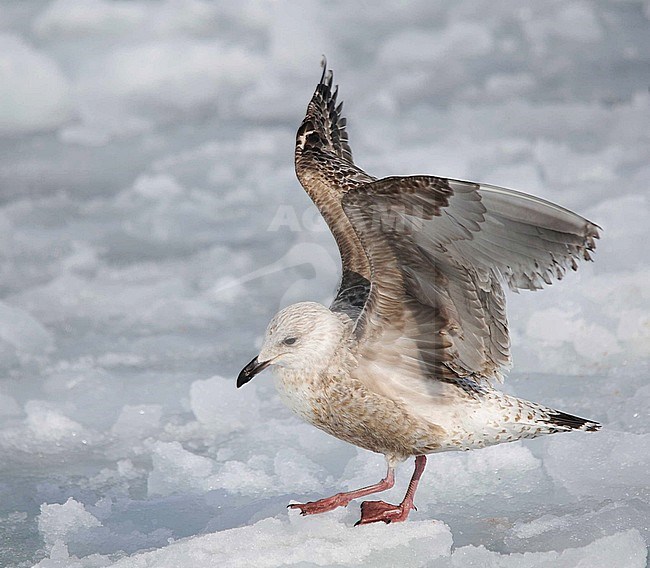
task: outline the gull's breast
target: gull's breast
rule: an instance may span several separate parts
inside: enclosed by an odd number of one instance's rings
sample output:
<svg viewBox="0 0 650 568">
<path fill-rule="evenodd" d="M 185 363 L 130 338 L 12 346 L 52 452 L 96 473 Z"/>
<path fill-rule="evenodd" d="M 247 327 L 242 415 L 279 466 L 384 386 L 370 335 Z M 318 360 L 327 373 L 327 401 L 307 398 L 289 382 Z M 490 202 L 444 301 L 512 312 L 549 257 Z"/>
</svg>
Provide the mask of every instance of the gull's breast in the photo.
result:
<svg viewBox="0 0 650 568">
<path fill-rule="evenodd" d="M 319 408 L 323 403 L 323 395 L 322 388 L 319 388 L 318 382 L 315 378 L 300 374 L 293 371 L 278 367 L 275 371 L 275 385 L 278 393 L 284 404 L 304 420 L 317 426 L 317 419 L 322 413 Z"/>
</svg>

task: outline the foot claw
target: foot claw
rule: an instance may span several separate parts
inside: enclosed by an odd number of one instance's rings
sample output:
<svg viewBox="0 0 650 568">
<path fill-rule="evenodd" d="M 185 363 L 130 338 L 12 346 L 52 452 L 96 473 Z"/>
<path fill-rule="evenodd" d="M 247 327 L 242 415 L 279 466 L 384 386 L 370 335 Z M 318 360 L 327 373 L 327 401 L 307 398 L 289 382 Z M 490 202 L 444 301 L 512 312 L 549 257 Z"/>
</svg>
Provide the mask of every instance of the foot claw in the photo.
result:
<svg viewBox="0 0 650 568">
<path fill-rule="evenodd" d="M 366 501 L 361 504 L 361 519 L 354 525 L 367 524 L 383 521 L 387 524 L 404 521 L 408 516 L 411 507 L 407 504 L 394 505 L 381 501 Z"/>
<path fill-rule="evenodd" d="M 350 500 L 344 498 L 340 493 L 331 497 L 312 502 L 302 503 L 294 503 L 287 505 L 288 508 L 293 509 L 300 509 L 301 514 L 302 516 L 322 513 L 330 511 L 338 507 L 347 506 Z"/>
</svg>

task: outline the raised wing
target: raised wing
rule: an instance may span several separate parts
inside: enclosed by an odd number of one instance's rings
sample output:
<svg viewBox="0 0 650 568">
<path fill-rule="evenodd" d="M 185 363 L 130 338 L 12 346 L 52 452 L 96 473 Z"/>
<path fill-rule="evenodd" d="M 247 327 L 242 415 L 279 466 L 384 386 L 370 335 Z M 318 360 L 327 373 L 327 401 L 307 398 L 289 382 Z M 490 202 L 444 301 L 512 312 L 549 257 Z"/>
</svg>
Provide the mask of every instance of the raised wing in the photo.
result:
<svg viewBox="0 0 650 568">
<path fill-rule="evenodd" d="M 341 198 L 350 190 L 375 180 L 354 164 L 346 130 L 346 119 L 341 115 L 342 103 L 337 103 L 338 87 L 333 90 L 333 76 L 323 59 L 323 73 L 307 109 L 306 115 L 296 135 L 295 166 L 298 179 L 325 219 L 339 247 L 343 264 L 342 283 L 331 309 L 345 311 L 357 317 L 368 296 L 370 271 L 366 254 L 341 205 Z"/>
<path fill-rule="evenodd" d="M 464 379 L 501 379 L 501 369 L 510 364 L 509 341 L 502 281 L 514 289 L 537 289 L 563 276 L 567 268 L 577 269 L 577 259 L 588 258 L 598 236 L 597 226 L 561 207 L 525 194 L 492 186 L 425 176 L 384 178 L 348 192 L 343 199 L 343 207 L 368 255 L 371 269 L 371 292 L 356 325 L 360 351 L 360 366 L 391 368 L 393 373 L 460 382 Z"/>
<path fill-rule="evenodd" d="M 347 121 L 341 114 L 343 102 L 337 104 L 338 86 L 333 88 L 333 72 L 327 69 L 326 59 L 323 59 L 322 64 L 323 71 L 319 82 L 308 106 L 306 115 L 297 133 L 296 146 L 296 151 L 303 150 L 309 146 L 353 164 L 352 152 L 348 142 L 348 135 L 345 128 Z"/>
</svg>

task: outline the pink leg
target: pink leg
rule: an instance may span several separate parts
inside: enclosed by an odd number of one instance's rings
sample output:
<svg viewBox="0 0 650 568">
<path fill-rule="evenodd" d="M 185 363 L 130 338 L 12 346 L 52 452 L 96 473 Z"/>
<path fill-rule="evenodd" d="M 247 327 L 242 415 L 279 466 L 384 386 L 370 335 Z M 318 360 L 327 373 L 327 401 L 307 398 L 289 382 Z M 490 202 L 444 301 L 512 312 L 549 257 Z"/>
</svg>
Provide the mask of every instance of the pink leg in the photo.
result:
<svg viewBox="0 0 650 568">
<path fill-rule="evenodd" d="M 302 515 L 316 514 L 326 512 L 342 506 L 346 506 L 354 499 L 392 488 L 394 484 L 394 469 L 389 466 L 385 478 L 375 484 L 354 491 L 338 493 L 330 497 L 313 502 L 291 504 L 287 507 L 294 509 L 300 509 Z"/>
<path fill-rule="evenodd" d="M 381 501 L 366 501 L 361 504 L 361 518 L 355 525 L 372 523 L 382 521 L 386 523 L 405 521 L 409 514 L 411 509 L 415 509 L 413 502 L 418 483 L 426 465 L 426 457 L 423 455 L 417 455 L 415 461 L 415 469 L 403 501 L 398 506 Z"/>
</svg>

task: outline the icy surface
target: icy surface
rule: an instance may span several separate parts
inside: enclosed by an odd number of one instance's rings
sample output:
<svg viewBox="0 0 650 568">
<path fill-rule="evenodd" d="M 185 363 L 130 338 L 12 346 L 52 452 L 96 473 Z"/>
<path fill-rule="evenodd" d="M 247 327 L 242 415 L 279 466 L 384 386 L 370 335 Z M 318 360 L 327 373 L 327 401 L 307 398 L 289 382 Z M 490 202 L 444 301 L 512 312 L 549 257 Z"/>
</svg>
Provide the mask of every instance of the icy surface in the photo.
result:
<svg viewBox="0 0 650 568">
<path fill-rule="evenodd" d="M 645 567 L 650 523 L 650 253 L 650 33 L 650 2 L 433 1 L 348 3 L 175 0 L 5 0 L 0 11 L 0 567 L 193 566 L 318 566 Z M 511 295 L 509 305 L 515 367 L 503 387 L 509 392 L 603 422 L 601 433 L 572 433 L 466 453 L 432 455 L 416 499 L 418 509 L 404 525 L 357 527 L 358 504 L 320 517 L 302 518 L 284 508 L 289 501 L 310 499 L 377 481 L 385 473 L 383 459 L 338 441 L 298 421 L 279 403 L 267 372 L 239 391 L 234 388 L 236 374 L 256 353 L 264 327 L 279 307 L 298 300 L 330 301 L 337 282 L 338 258 L 334 242 L 294 177 L 292 159 L 294 134 L 319 75 L 323 52 L 337 74 L 356 161 L 374 175 L 432 173 L 514 187 L 574 208 L 604 228 L 594 262 L 544 292 Z M 399 469 L 397 487 L 384 498 L 399 501 L 410 474 L 410 462 Z"/>
</svg>

